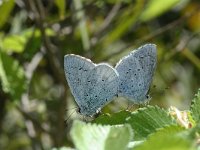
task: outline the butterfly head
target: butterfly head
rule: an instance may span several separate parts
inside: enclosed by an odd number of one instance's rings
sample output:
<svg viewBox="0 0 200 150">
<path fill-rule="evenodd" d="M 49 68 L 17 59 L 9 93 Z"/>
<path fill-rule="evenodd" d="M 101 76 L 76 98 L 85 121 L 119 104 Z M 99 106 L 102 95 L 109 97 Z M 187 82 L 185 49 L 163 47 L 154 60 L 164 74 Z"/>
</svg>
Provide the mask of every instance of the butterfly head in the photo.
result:
<svg viewBox="0 0 200 150">
<path fill-rule="evenodd" d="M 84 116 L 89 117 L 93 117 L 91 118 L 95 117 L 95 118 L 100 114 L 101 110 L 99 109 L 93 109 L 86 107 L 81 106 L 83 107 L 79 108 L 81 107 L 77 108 L 77 113 L 78 113 Z"/>
<path fill-rule="evenodd" d="M 149 101 L 152 97 L 148 94 L 146 96 L 146 100 Z"/>
</svg>

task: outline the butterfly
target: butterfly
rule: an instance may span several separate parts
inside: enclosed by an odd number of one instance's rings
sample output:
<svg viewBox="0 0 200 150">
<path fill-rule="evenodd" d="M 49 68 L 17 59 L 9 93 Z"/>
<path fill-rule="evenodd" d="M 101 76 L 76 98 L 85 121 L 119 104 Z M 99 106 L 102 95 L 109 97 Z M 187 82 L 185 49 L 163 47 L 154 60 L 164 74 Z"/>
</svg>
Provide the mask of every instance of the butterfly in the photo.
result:
<svg viewBox="0 0 200 150">
<path fill-rule="evenodd" d="M 156 45 L 154 44 L 146 44 L 133 51 L 128 55 L 124 57 L 119 61 L 115 67 L 119 75 L 119 90 L 118 95 L 127 98 L 131 101 L 138 104 L 143 103 L 149 100 L 149 96 L 148 93 L 153 77 L 155 71 L 157 59 L 156 49 Z"/>
<path fill-rule="evenodd" d="M 152 81 L 156 66 L 156 45 L 152 44 L 147 44 L 140 47 L 121 59 L 114 68 L 106 63 L 95 64 L 90 60 L 80 56 L 72 54 L 65 55 L 64 60 L 64 69 L 66 78 L 69 86 L 77 104 L 79 105 L 80 113 L 86 116 L 92 116 L 97 113 L 98 113 L 101 108 L 110 102 L 117 96 L 122 96 L 129 99 L 135 103 L 143 103 L 148 100 L 149 100 L 148 93 L 149 88 Z"/>
<path fill-rule="evenodd" d="M 69 54 L 70 55 L 65 55 L 64 60 L 64 69 L 67 81 L 73 95 L 79 107 L 79 109 L 80 113 L 86 116 L 92 116 L 97 113 L 99 112 L 100 108 L 101 108 L 111 101 L 118 93 L 118 89 L 119 81 L 118 74 L 114 68 L 108 64 L 105 63 L 95 64 L 90 60 L 83 57 L 77 55 Z"/>
</svg>

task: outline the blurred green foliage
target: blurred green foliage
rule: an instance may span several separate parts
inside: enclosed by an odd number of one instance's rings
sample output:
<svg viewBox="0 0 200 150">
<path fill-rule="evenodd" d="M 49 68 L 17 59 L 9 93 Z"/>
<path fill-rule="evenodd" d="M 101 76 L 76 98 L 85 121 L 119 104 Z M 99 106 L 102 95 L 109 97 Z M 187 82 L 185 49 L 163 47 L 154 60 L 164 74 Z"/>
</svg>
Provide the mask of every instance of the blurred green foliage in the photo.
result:
<svg viewBox="0 0 200 150">
<path fill-rule="evenodd" d="M 76 105 L 67 85 L 63 70 L 63 61 L 64 55 L 72 53 L 87 57 L 97 63 L 106 61 L 114 66 L 122 56 L 127 54 L 132 50 L 146 43 L 153 43 L 157 45 L 158 51 L 158 60 L 157 67 L 150 93 L 152 97 L 149 105 L 159 105 L 154 109 L 144 108 L 144 111 L 136 111 L 139 115 L 132 116 L 134 121 L 143 120 L 146 114 L 157 115 L 158 119 L 163 117 L 163 123 L 153 127 L 152 131 L 163 125 L 167 124 L 173 126 L 174 122 L 167 118 L 165 112 L 158 107 L 167 108 L 174 106 L 182 110 L 189 110 L 192 97 L 200 86 L 200 2 L 197 0 L 170 0 L 166 1 L 152 0 L 60 0 L 44 1 L 46 0 L 1 0 L 0 5 L 0 100 L 0 149 L 49 149 L 53 147 L 72 146 L 76 137 L 69 133 L 72 121 L 73 119 L 81 118 L 78 114 L 74 113 Z M 126 109 L 128 104 L 127 100 L 118 98 L 101 110 L 105 113 L 111 113 Z M 199 107 L 193 107 L 191 116 L 196 123 L 199 118 Z M 122 111 L 120 114 L 114 114 L 116 122 L 121 122 L 129 112 Z M 180 141 L 187 146 L 190 146 L 190 142 L 175 137 L 174 141 Z M 137 133 L 138 137 L 143 137 L 149 136 L 148 131 L 141 135 L 142 131 Z M 172 136 L 166 137 L 161 134 L 160 138 L 169 140 Z M 146 124 L 149 130 L 149 125 L 155 123 L 156 119 Z M 148 141 L 140 149 L 148 148 Z M 155 142 L 156 137 L 151 136 L 149 140 Z M 169 127 L 166 132 L 177 129 Z M 193 106 L 198 106 L 200 102 L 196 101 Z M 134 111 L 139 106 L 133 106 Z M 120 132 L 126 132 L 126 127 Z M 133 124 L 134 127 L 139 125 Z"/>
</svg>

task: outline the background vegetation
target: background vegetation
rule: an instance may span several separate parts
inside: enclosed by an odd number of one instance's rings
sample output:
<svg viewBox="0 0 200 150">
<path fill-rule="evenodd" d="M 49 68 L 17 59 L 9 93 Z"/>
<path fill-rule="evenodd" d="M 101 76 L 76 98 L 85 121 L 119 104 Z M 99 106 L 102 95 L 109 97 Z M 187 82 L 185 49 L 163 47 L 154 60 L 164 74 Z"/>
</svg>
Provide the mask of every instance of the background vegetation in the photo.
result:
<svg viewBox="0 0 200 150">
<path fill-rule="evenodd" d="M 157 109 L 163 108 L 167 109 L 171 106 L 174 106 L 181 110 L 192 110 L 193 114 L 193 120 L 197 125 L 198 119 L 198 106 L 196 111 L 190 108 L 191 101 L 200 86 L 200 2 L 197 0 L 168 0 L 164 1 L 158 0 L 78 0 L 4 0 L 0 2 L 0 149 L 48 149 L 65 146 L 73 147 L 73 143 L 80 149 L 75 142 L 83 139 L 77 139 L 74 133 L 77 126 L 85 126 L 80 122 L 75 122 L 69 135 L 72 119 L 83 118 L 73 112 L 76 105 L 67 85 L 64 74 L 63 65 L 63 61 L 64 55 L 72 53 L 87 57 L 96 63 L 103 62 L 108 62 L 114 66 L 122 56 L 127 54 L 132 50 L 146 43 L 153 43 L 157 45 L 158 51 L 158 59 L 156 72 L 154 78 L 153 84 L 150 91 L 152 98 L 149 105 L 157 105 L 160 107 L 145 107 L 144 112 L 152 109 L 152 116 L 156 115 Z M 103 109 L 103 113 L 111 113 L 126 109 L 128 104 L 127 100 L 117 99 Z M 130 127 L 125 125 L 122 130 L 118 129 L 120 135 L 125 133 L 124 139 L 130 139 L 131 136 Z M 167 117 L 163 112 L 158 118 L 164 118 L 164 124 L 159 127 L 166 125 L 173 125 L 174 121 Z M 162 132 L 179 131 L 183 129 L 170 127 Z M 136 139 L 144 139 L 148 134 L 136 134 Z M 101 124 L 111 124 L 100 120 Z M 186 148 L 191 146 L 186 141 Z M 138 106 L 134 105 L 132 109 L 135 110 Z M 157 127 L 149 131 L 155 131 Z M 164 140 L 168 138 L 160 136 Z M 124 141 L 124 145 L 127 145 L 127 141 Z"/>
</svg>

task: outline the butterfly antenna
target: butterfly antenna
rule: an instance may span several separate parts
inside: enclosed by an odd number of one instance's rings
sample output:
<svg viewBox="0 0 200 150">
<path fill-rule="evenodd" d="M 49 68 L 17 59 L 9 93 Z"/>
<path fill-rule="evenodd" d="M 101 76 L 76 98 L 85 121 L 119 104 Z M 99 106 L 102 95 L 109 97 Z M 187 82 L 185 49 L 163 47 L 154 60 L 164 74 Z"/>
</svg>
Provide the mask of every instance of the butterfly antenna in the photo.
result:
<svg viewBox="0 0 200 150">
<path fill-rule="evenodd" d="M 73 107 L 75 108 L 71 108 L 65 109 L 65 111 L 74 110 L 72 109 L 77 109 L 79 107 Z"/>
<path fill-rule="evenodd" d="M 69 115 L 65 120 L 65 121 L 66 126 L 70 118 L 76 111 L 73 111 L 73 112 L 69 114 Z"/>
<path fill-rule="evenodd" d="M 163 88 L 159 90 L 152 92 L 151 91 L 151 95 L 159 94 L 160 95 L 164 95 L 166 91 L 166 90 L 170 89 L 170 87 L 166 87 L 164 88 Z M 156 87 L 155 86 L 155 88 L 156 88 Z"/>
</svg>

